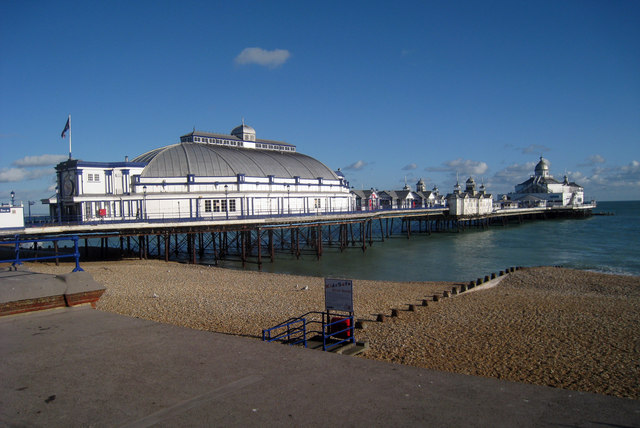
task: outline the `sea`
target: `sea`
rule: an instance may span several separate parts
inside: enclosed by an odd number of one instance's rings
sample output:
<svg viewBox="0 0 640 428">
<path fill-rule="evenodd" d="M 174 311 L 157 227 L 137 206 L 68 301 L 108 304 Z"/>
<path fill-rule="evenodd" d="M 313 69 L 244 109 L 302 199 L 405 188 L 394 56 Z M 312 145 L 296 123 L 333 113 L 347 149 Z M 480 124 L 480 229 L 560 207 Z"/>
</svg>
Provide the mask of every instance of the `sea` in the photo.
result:
<svg viewBox="0 0 640 428">
<path fill-rule="evenodd" d="M 265 256 L 262 271 L 300 275 L 356 279 L 399 281 L 467 281 L 514 266 L 556 266 L 614 274 L 640 276 L 640 201 L 598 202 L 594 213 L 607 213 L 613 215 L 597 215 L 580 219 L 560 219 L 538 220 L 504 226 L 492 226 L 487 229 L 468 229 L 462 232 L 453 232 L 425 234 L 413 234 L 410 239 L 399 233 L 383 242 L 376 242 L 364 252 L 359 248 L 350 248 L 342 252 L 335 248 L 325 248 L 320 260 L 313 254 L 303 254 L 299 260 L 286 254 L 278 254 L 273 264 Z M 241 268 L 236 261 L 222 261 L 220 267 Z M 246 269 L 258 269 L 256 264 L 247 264 Z"/>
</svg>

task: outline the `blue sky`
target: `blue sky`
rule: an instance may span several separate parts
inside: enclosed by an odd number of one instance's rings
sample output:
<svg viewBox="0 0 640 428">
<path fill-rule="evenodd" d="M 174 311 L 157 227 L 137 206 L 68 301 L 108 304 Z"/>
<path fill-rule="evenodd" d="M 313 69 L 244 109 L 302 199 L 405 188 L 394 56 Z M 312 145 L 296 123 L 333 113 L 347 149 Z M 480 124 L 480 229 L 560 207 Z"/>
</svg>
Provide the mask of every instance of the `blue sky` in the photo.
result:
<svg viewBox="0 0 640 428">
<path fill-rule="evenodd" d="M 178 1 L 128 2 L 6 1 L 0 3 L 0 201 L 7 201 L 10 190 L 16 190 L 16 200 L 37 200 L 54 194 L 54 164 L 68 156 L 68 142 L 59 137 L 68 115 L 72 115 L 73 158 L 89 161 L 117 161 L 175 142 L 192 128 L 226 134 L 244 118 L 260 138 L 287 141 L 336 170 L 340 167 L 355 188 L 398 189 L 423 177 L 429 186 L 437 185 L 443 193 L 451 191 L 457 177 L 473 176 L 495 194 L 507 192 L 530 175 L 540 155 L 550 160 L 552 174 L 560 179 L 564 174 L 585 187 L 586 196 L 602 200 L 640 200 L 640 3 L 635 1 L 515 1 L 403 2 L 375 5 L 371 2 L 211 2 Z"/>
</svg>

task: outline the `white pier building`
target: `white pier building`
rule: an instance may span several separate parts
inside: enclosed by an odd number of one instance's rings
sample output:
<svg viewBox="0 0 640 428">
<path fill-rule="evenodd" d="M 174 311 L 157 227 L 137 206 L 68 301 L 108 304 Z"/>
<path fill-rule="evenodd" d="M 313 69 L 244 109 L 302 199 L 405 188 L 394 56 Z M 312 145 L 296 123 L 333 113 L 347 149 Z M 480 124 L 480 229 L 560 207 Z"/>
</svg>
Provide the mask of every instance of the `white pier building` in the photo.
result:
<svg viewBox="0 0 640 428">
<path fill-rule="evenodd" d="M 476 190 L 476 184 L 473 178 L 470 176 L 466 182 L 465 192 L 461 192 L 461 187 L 457 181 L 454 187 L 454 192 L 446 196 L 447 205 L 449 206 L 449 214 L 455 216 L 475 216 L 491 214 L 493 211 L 493 196 L 486 193 L 484 184 L 481 185 L 479 190 Z"/>
<path fill-rule="evenodd" d="M 222 219 L 261 215 L 270 216 L 349 211 L 354 206 L 348 183 L 342 174 L 338 174 L 316 159 L 298 152 L 295 145 L 278 141 L 258 139 L 253 128 L 243 124 L 232 130 L 230 135 L 195 131 L 182 136 L 179 143 L 155 149 L 123 162 L 93 162 L 71 159 L 57 165 L 57 195 L 42 202 L 50 205 L 50 216 L 61 221 L 78 221 L 82 222 L 107 221 L 182 219 Z"/>
<path fill-rule="evenodd" d="M 510 200 L 518 201 L 520 206 L 529 207 L 562 206 L 575 206 L 584 204 L 584 191 L 583 187 L 573 182 L 570 182 L 565 174 L 563 182 L 556 181 L 550 174 L 549 169 L 549 162 L 541 156 L 540 160 L 535 167 L 534 174 L 527 180 L 515 186 L 515 192 L 507 194 Z"/>
</svg>

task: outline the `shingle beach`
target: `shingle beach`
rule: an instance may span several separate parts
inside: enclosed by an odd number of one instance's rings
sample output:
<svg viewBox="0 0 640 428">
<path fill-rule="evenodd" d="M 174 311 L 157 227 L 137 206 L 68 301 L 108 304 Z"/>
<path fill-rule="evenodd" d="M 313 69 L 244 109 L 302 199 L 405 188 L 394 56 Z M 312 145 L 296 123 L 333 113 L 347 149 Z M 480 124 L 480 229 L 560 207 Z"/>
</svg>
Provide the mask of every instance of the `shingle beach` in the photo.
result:
<svg viewBox="0 0 640 428">
<path fill-rule="evenodd" d="M 357 330 L 357 340 L 369 340 L 370 349 L 360 357 L 453 372 L 640 399 L 640 277 L 611 275 L 560 268 L 539 267 L 522 269 L 510 274 L 495 287 L 428 302 L 428 306 L 421 306 L 422 301 L 462 283 L 434 282 L 397 282 L 354 280 L 354 303 L 357 319 L 369 320 L 364 330 Z M 97 306 L 100 310 L 198 329 L 260 338 L 262 329 L 310 311 L 321 311 L 324 306 L 324 278 L 232 270 L 151 260 L 126 260 L 115 262 L 86 262 L 81 266 L 107 288 Z M 68 273 L 72 268 L 70 264 L 28 264 L 32 271 L 47 273 Z M 377 314 L 386 314 L 385 322 L 375 322 Z M 399 310 L 399 317 L 390 317 L 392 309 Z M 415 313 L 407 310 L 410 304 L 416 305 Z"/>
</svg>

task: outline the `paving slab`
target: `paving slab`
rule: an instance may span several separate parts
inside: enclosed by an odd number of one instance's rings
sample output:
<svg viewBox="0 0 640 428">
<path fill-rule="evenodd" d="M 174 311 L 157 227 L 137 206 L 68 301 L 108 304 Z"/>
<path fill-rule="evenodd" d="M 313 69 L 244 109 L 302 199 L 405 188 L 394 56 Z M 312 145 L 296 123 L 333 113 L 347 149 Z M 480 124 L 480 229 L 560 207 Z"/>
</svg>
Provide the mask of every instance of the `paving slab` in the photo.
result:
<svg viewBox="0 0 640 428">
<path fill-rule="evenodd" d="M 640 401 L 434 371 L 264 342 L 254 339 L 194 330 L 122 316 L 85 307 L 59 309 L 0 318 L 0 424 L 7 426 L 125 426 L 129 427 L 170 426 L 506 426 L 530 427 L 555 426 L 640 426 Z"/>
</svg>

